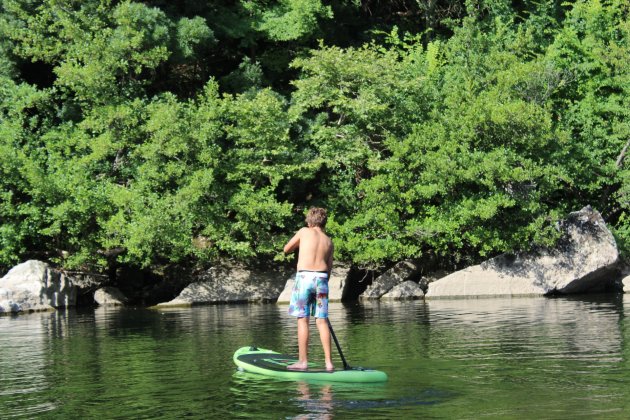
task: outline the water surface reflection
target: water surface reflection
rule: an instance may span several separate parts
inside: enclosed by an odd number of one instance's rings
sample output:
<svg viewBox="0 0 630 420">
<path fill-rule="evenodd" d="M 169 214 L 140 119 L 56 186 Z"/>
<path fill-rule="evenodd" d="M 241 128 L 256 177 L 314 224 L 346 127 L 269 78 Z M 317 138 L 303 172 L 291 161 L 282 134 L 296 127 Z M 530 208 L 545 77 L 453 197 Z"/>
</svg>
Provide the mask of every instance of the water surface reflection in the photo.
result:
<svg viewBox="0 0 630 420">
<path fill-rule="evenodd" d="M 248 344 L 289 353 L 297 353 L 295 320 L 285 315 L 286 305 L 224 305 L 154 311 L 130 308 L 83 310 L 0 317 L 0 404 L 3 418 L 48 416 L 53 417 L 170 417 L 328 418 L 356 416 L 374 418 L 410 417 L 461 418 L 556 418 L 577 417 L 622 418 L 630 400 L 629 349 L 630 328 L 625 313 L 630 310 L 630 296 L 599 296 L 571 298 L 527 298 L 331 304 L 331 321 L 349 363 L 387 371 L 390 381 L 376 386 L 277 381 L 236 371 L 231 359 L 235 349 Z M 311 359 L 323 358 L 314 324 Z"/>
</svg>

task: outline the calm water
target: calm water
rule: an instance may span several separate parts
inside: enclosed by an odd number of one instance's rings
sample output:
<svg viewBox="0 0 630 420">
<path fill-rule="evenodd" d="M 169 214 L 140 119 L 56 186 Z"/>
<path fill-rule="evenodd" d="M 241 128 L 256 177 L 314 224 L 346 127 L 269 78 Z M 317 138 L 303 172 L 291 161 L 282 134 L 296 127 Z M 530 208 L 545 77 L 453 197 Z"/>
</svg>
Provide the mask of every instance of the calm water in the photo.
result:
<svg viewBox="0 0 630 420">
<path fill-rule="evenodd" d="M 630 417 L 630 323 L 624 313 L 630 313 L 630 296 L 603 297 L 452 300 L 406 303 L 333 304 L 330 313 L 334 328 L 350 364 L 386 370 L 391 380 L 383 385 L 331 385 L 315 383 L 277 381 L 237 372 L 231 358 L 235 348 L 251 344 L 296 354 L 294 320 L 284 315 L 286 307 L 272 304 L 211 306 L 163 311 L 140 309 L 103 309 L 31 314 L 0 318 L 0 418 L 217 418 L 436 418 L 613 418 Z M 317 334 L 313 324 L 311 359 L 322 359 Z"/>
</svg>

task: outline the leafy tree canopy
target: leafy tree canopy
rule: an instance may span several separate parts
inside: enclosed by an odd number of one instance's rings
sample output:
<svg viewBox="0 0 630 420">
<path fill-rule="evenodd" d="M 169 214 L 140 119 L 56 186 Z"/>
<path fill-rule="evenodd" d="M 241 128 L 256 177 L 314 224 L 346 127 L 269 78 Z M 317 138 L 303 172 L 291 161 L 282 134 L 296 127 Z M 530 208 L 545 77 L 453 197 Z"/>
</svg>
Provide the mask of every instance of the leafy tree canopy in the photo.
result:
<svg viewBox="0 0 630 420">
<path fill-rule="evenodd" d="M 630 143 L 629 6 L 622 0 L 582 0 L 571 2 L 484 0 L 418 2 L 265 0 L 220 1 L 6 0 L 0 4 L 0 263 L 5 267 L 27 257 L 47 258 L 69 268 L 105 269 L 120 264 L 143 267 L 166 263 L 206 264 L 225 257 L 241 260 L 282 259 L 281 246 L 302 223 L 305 209 L 317 204 L 330 211 L 329 228 L 341 259 L 376 269 L 404 258 L 429 258 L 451 266 L 471 263 L 498 253 L 553 244 L 557 237 L 556 222 L 568 212 L 589 204 L 602 211 L 627 256 L 630 240 L 630 173 L 625 159 Z"/>
</svg>

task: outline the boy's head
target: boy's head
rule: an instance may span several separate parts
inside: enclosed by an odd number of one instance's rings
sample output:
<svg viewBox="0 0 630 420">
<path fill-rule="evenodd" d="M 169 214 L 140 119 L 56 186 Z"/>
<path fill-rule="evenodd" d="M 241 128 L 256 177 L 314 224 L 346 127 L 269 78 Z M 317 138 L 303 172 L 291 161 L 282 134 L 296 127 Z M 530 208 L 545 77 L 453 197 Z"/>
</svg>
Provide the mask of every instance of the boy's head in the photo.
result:
<svg viewBox="0 0 630 420">
<path fill-rule="evenodd" d="M 317 227 L 324 228 L 326 224 L 327 220 L 327 214 L 325 209 L 316 207 L 314 207 L 309 209 L 306 218 L 306 222 L 309 227 Z"/>
</svg>

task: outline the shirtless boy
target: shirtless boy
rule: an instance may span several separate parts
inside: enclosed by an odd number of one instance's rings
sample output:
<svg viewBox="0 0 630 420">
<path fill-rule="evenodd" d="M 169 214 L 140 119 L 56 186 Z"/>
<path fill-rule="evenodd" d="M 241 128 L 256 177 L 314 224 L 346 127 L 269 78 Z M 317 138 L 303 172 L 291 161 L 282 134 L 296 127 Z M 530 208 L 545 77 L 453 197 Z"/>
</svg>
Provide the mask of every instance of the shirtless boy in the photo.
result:
<svg viewBox="0 0 630 420">
<path fill-rule="evenodd" d="M 288 366 L 289 369 L 307 369 L 308 356 L 309 320 L 311 315 L 315 316 L 316 322 L 324 352 L 326 370 L 333 370 L 333 365 L 331 357 L 331 337 L 327 322 L 328 312 L 328 285 L 333 259 L 333 245 L 331 239 L 325 234 L 324 230 L 327 219 L 326 210 L 321 208 L 311 208 L 306 217 L 307 227 L 301 228 L 284 247 L 284 253 L 290 253 L 298 250 L 297 272 L 291 298 L 288 314 L 297 317 L 298 335 L 299 359 L 297 363 Z"/>
</svg>

